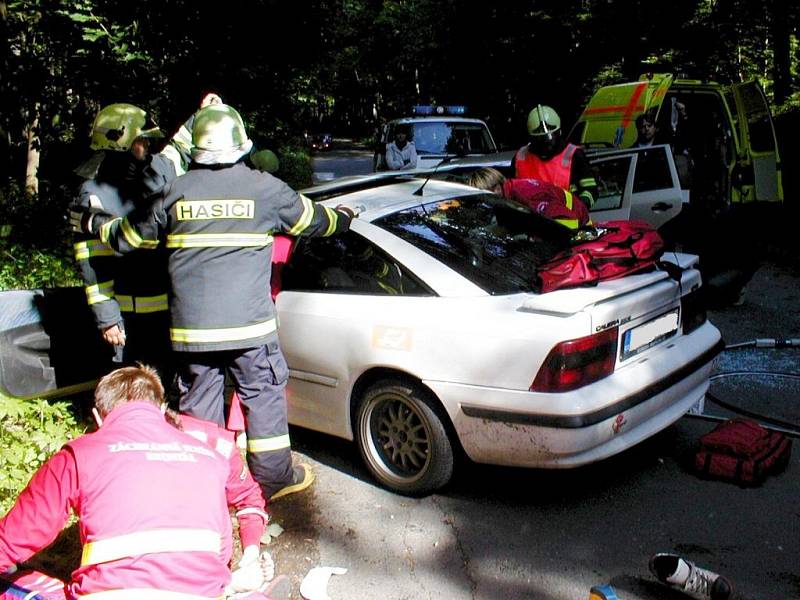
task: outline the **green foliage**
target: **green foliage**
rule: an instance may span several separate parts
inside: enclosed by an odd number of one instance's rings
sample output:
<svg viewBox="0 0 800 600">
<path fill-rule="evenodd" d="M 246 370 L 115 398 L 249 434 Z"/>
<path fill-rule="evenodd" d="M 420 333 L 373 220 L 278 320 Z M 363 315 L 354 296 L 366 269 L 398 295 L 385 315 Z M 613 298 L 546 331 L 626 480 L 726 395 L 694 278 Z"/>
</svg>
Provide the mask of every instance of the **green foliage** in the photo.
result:
<svg viewBox="0 0 800 600">
<path fill-rule="evenodd" d="M 295 146 L 283 146 L 278 150 L 277 154 L 279 158 L 280 167 L 278 171 L 275 175 L 294 189 L 300 189 L 311 186 L 313 179 L 313 170 L 310 156 L 306 151 Z"/>
<path fill-rule="evenodd" d="M 0 473 L 0 514 L 5 514 L 10 508 L 35 471 L 55 452 L 61 448 L 65 442 L 83 433 L 86 428 L 79 420 L 73 407 L 69 402 L 49 402 L 45 400 L 18 400 L 0 396 L 0 464 L 4 465 Z"/>
<path fill-rule="evenodd" d="M 34 289 L 82 285 L 82 281 L 67 250 L 39 249 L 18 243 L 12 243 L 5 239 L 0 239 L 0 290 L 19 289 Z"/>
<path fill-rule="evenodd" d="M 31 289 L 49 287 L 83 285 L 71 255 L 71 234 L 67 231 L 64 217 L 66 210 L 60 206 L 63 202 L 57 199 L 58 195 L 46 193 L 35 196 L 26 195 L 16 185 L 10 184 L 6 190 L 0 190 L 0 290 L 13 289 Z"/>
</svg>

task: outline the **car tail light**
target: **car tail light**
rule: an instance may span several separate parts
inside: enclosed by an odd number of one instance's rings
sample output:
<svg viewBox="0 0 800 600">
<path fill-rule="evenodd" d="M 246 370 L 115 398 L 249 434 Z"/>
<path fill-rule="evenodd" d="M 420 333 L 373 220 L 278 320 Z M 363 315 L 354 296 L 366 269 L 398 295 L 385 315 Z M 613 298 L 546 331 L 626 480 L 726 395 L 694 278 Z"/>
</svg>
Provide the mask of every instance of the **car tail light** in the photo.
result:
<svg viewBox="0 0 800 600">
<path fill-rule="evenodd" d="M 613 373 L 616 360 L 616 353 L 619 332 L 617 326 L 596 334 L 581 338 L 560 342 L 550 352 L 536 376 L 530 388 L 531 391 L 555 393 L 571 391 L 599 380 Z"/>
<path fill-rule="evenodd" d="M 685 335 L 691 333 L 707 321 L 707 315 L 705 301 L 703 295 L 703 287 L 688 294 L 681 299 L 683 332 Z"/>
</svg>

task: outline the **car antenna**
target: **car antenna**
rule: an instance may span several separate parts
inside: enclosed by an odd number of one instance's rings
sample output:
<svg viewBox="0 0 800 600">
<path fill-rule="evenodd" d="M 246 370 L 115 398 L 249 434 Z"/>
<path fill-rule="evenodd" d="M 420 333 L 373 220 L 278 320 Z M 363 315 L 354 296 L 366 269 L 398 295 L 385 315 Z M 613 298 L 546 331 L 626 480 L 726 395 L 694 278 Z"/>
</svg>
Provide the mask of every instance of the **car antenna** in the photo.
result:
<svg viewBox="0 0 800 600">
<path fill-rule="evenodd" d="M 443 165 L 447 164 L 455 158 L 455 156 L 446 156 L 439 162 L 431 173 L 427 177 L 423 183 L 420 188 L 413 192 L 413 195 L 418 196 L 422 196 L 424 188 L 428 182 L 436 173 L 439 167 Z"/>
</svg>

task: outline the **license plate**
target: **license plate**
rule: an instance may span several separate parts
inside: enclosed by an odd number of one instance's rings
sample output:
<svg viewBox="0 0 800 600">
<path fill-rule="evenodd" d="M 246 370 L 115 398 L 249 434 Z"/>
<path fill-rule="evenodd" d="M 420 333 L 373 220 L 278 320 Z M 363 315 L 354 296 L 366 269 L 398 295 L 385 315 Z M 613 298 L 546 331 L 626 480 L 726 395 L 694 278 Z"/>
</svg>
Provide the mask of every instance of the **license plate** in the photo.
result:
<svg viewBox="0 0 800 600">
<path fill-rule="evenodd" d="M 671 311 L 625 332 L 623 336 L 622 351 L 622 359 L 624 360 L 633 356 L 655 345 L 672 336 L 677 331 L 679 319 L 679 311 L 676 309 Z"/>
</svg>

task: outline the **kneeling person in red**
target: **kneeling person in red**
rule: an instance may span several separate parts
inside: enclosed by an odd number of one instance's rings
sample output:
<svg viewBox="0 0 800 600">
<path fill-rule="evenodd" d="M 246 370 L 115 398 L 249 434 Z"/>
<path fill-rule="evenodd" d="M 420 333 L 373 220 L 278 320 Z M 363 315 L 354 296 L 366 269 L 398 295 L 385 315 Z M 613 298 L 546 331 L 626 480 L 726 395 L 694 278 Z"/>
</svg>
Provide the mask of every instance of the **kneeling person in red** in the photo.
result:
<svg viewBox="0 0 800 600">
<path fill-rule="evenodd" d="M 587 225 L 592 225 L 588 209 L 582 201 L 576 200 L 573 194 L 551 183 L 537 179 L 507 178 L 495 168 L 481 168 L 472 173 L 468 181 L 469 185 L 492 192 L 525 205 L 538 213 L 550 218 L 571 229 L 578 229 Z"/>
<path fill-rule="evenodd" d="M 227 455 L 224 435 L 217 436 L 214 448 L 196 439 L 210 432 L 204 424 L 187 420 L 185 433 L 166 421 L 162 410 L 163 388 L 155 371 L 146 367 L 125 367 L 102 378 L 95 392 L 95 409 L 100 429 L 69 442 L 37 471 L 8 514 L 0 522 L 0 572 L 16 591 L 46 592 L 45 598 L 162 598 L 167 595 L 189 599 L 220 598 L 228 592 L 231 579 L 232 533 L 228 502 L 239 510 L 242 542 L 255 548 L 247 551 L 248 559 L 258 552 L 258 542 L 266 522 L 263 497 L 256 482 L 240 468 L 233 474 L 235 447 Z M 65 526 L 72 510 L 78 516 L 80 537 L 83 548 L 81 563 L 60 591 L 55 580 L 29 575 L 13 576 L 18 565 L 49 545 Z"/>
</svg>

